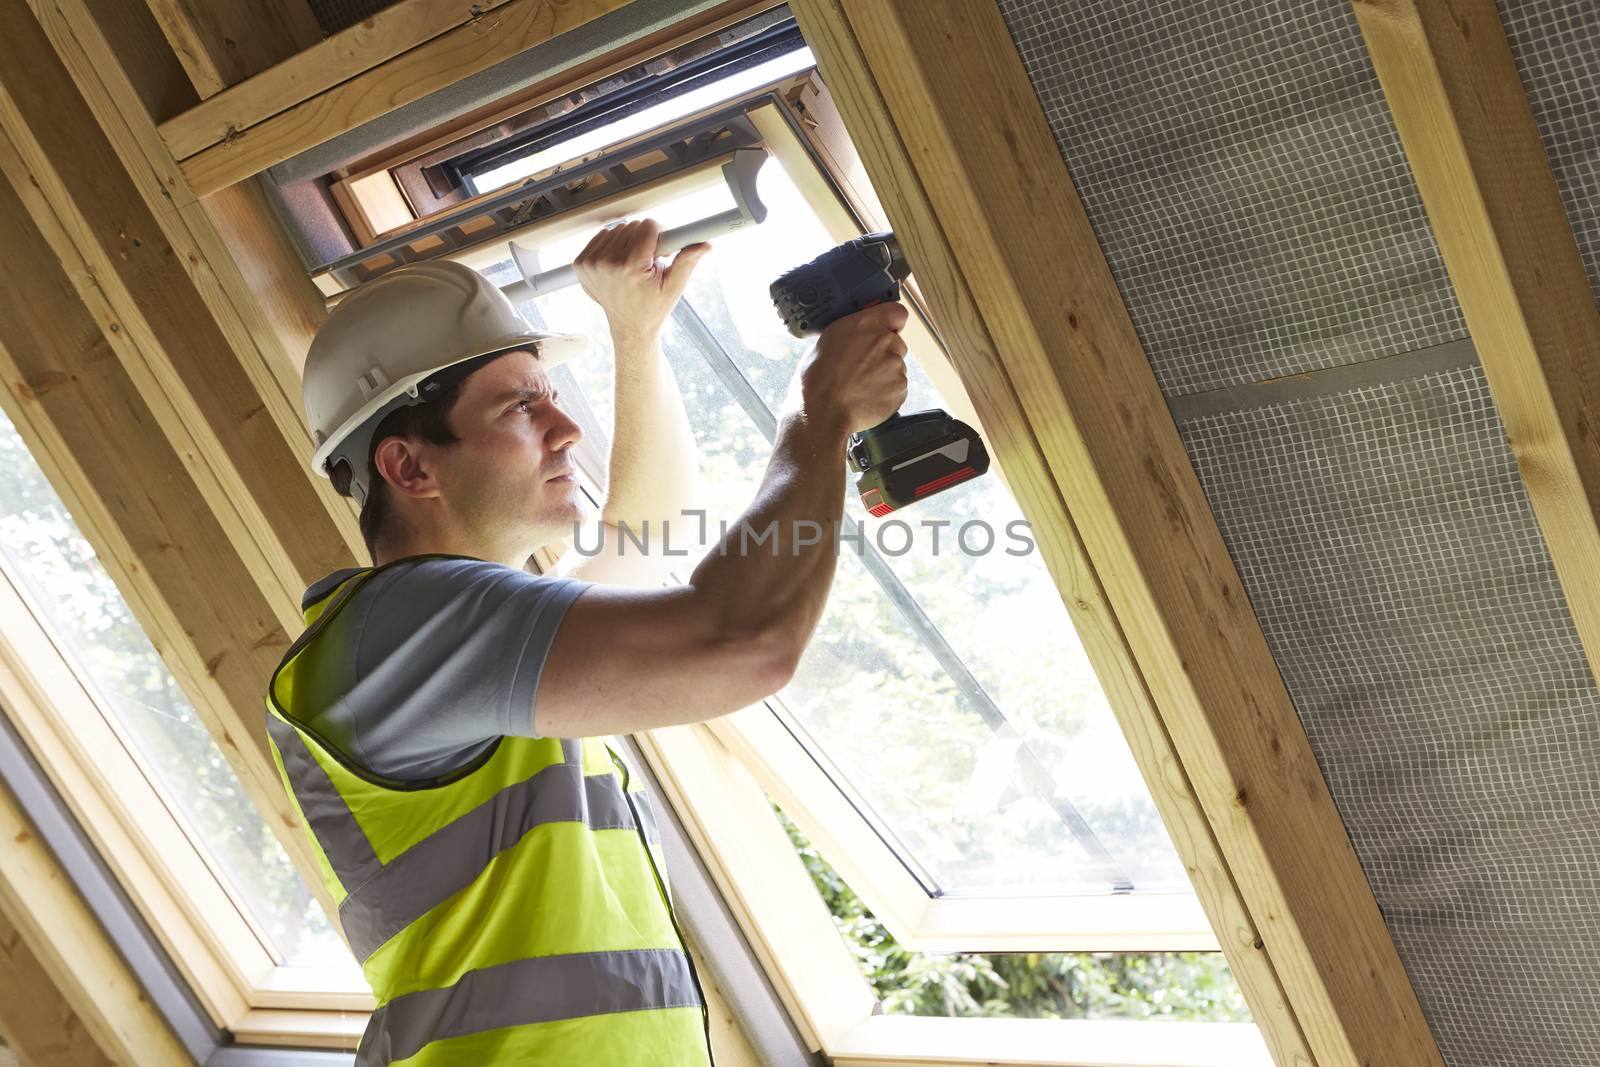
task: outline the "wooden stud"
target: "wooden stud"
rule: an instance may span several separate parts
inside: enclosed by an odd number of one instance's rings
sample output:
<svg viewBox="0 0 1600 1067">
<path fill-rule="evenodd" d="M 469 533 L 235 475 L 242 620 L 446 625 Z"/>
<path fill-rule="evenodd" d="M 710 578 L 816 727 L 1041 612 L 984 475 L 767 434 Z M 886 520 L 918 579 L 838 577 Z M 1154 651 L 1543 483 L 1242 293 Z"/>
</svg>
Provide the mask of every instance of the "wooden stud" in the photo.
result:
<svg viewBox="0 0 1600 1067">
<path fill-rule="evenodd" d="M 1493 0 L 1357 0 L 1353 5 L 1495 401 L 1593 672 L 1600 677 L 1600 313 Z"/>
<path fill-rule="evenodd" d="M 203 205 L 189 194 L 129 75 L 150 70 L 124 70 L 109 35 L 116 25 L 103 26 L 88 0 L 25 0 L 71 81 L 53 86 L 61 95 L 77 95 L 95 121 L 74 132 L 84 138 L 104 135 L 148 215 L 130 201 L 126 206 L 130 218 L 155 220 L 157 240 L 171 247 L 165 256 L 180 267 L 225 343 L 210 354 L 213 361 L 235 360 L 249 384 L 253 401 L 242 390 L 218 397 L 191 390 L 191 399 L 209 412 L 206 421 L 213 433 L 227 422 L 229 408 L 246 413 L 251 423 L 271 423 L 301 457 L 309 455 L 310 443 L 301 412 L 299 364 L 309 341 L 309 316 L 322 321 L 298 269 L 288 269 L 299 260 L 259 193 L 249 190 Z M 299 573 L 318 577 L 363 552 L 353 506 L 334 492 L 327 480 L 307 475 L 313 500 L 309 508 L 279 506 L 262 497 L 268 521 L 283 528 L 285 548 Z M 21 0 L 7 0 L 0 4 L 0 27 L 17 19 L 17 33 L 36 34 L 15 12 Z M 299 488 L 286 471 L 251 475 L 261 485 L 282 476 L 297 497 Z M 225 243 L 218 230 L 251 240 L 250 255 Z M 254 265 L 248 283 L 233 251 Z M 292 521 L 306 526 L 299 533 L 286 529 Z M 103 166 L 115 166 L 111 158 L 96 155 Z M 134 234 L 150 244 L 149 234 Z"/>
<path fill-rule="evenodd" d="M 507 0 L 483 0 L 475 4 L 444 4 L 434 0 L 402 0 L 197 105 L 163 123 L 160 132 L 175 159 L 187 158 L 265 120 L 465 24 L 490 22 L 493 10 Z"/>
<path fill-rule="evenodd" d="M 999 11 L 952 0 L 796 0 L 794 8 L 978 407 L 1087 643 L 1126 642 L 1125 676 L 1106 675 L 1114 657 L 1096 657 L 1096 667 L 1278 1063 L 1422 1067 L 1442 1061 L 1168 411 Z M 1029 487 L 1021 476 L 1034 449 L 1051 485 Z M 1100 636 L 1084 630 L 1083 613 L 1104 604 Z M 1081 542 L 1081 567 L 1063 566 L 1060 548 Z"/>
<path fill-rule="evenodd" d="M 147 0 L 148 6 L 200 96 L 205 99 L 317 43 L 322 37 L 321 28 L 306 0 Z"/>
<path fill-rule="evenodd" d="M 2 0 L 0 8 L 7 30 L 0 38 L 0 125 L 17 151 L 4 165 L 7 177 L 68 273 L 83 279 L 82 294 L 172 445 L 189 460 L 196 486 L 227 529 L 262 589 L 278 603 L 286 627 L 295 625 L 298 594 L 305 586 L 348 560 L 348 549 L 330 515 L 320 504 L 304 457 L 309 444 L 303 430 L 287 435 L 275 420 L 265 417 L 260 396 L 240 360 L 226 358 L 229 343 L 120 164 L 39 29 L 21 0 Z"/>
<path fill-rule="evenodd" d="M 471 20 L 252 125 L 232 128 L 225 139 L 181 161 L 182 172 L 197 197 L 226 187 L 386 113 L 621 7 L 627 0 L 509 0 L 486 15 Z M 274 69 L 256 77 L 273 79 Z M 263 85 L 262 92 L 270 96 L 273 90 Z"/>
<path fill-rule="evenodd" d="M 25 967 L 27 957 L 13 947 L 20 942 L 49 983 L 54 986 L 71 1015 L 81 1022 L 100 1054 L 65 1062 L 91 1065 L 102 1057 L 124 1065 L 160 1064 L 178 1067 L 194 1062 L 143 990 L 26 816 L 9 788 L 0 782 L 0 952 L 12 966 Z M 34 999 L 66 1026 L 70 1022 L 42 987 Z M 5 1014 L 12 1015 L 16 1003 L 6 996 Z M 87 1052 L 81 1039 L 73 1037 L 73 1048 Z"/>
<path fill-rule="evenodd" d="M 115 1067 L 114 1061 L 107 1056 L 11 922 L 0 913 L 0 1034 L 9 1048 L 0 1054 L 0 1066 L 21 1064 L 25 1067 Z"/>
</svg>

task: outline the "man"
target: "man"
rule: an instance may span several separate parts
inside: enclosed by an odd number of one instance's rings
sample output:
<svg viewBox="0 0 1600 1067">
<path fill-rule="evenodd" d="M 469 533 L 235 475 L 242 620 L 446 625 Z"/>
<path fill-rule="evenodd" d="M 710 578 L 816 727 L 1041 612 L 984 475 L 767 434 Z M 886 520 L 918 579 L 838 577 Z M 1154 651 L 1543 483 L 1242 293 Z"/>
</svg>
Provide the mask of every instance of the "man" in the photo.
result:
<svg viewBox="0 0 1600 1067">
<path fill-rule="evenodd" d="M 714 718 L 767 697 L 787 683 L 821 613 L 835 567 L 833 546 L 814 531 L 835 529 L 843 511 L 845 438 L 891 415 L 906 397 L 902 306 L 885 304 L 834 323 L 803 362 L 759 492 L 743 520 L 753 530 L 777 529 L 778 543 L 743 553 L 736 528 L 679 586 L 661 587 L 659 566 L 630 553 L 569 554 L 550 577 L 523 569 L 533 551 L 572 531 L 581 514 L 569 453 L 581 431 L 561 409 L 546 370 L 583 349 L 582 338 L 534 332 L 492 285 L 463 265 L 435 263 L 399 269 L 356 291 L 332 312 L 309 352 L 304 383 L 317 469 L 358 500 L 374 567 L 336 572 L 306 591 L 306 629 L 270 683 L 268 726 L 283 777 L 306 820 L 346 935 L 379 1001 L 357 1055 L 357 1064 L 591 1064 L 622 1067 L 704 1064 L 710 1059 L 701 995 L 678 934 L 654 848 L 653 819 L 626 766 L 598 737 Z M 616 354 L 616 430 L 601 529 L 614 545 L 620 521 L 661 523 L 691 502 L 693 439 L 658 337 L 706 245 L 683 249 L 668 266 L 656 261 L 658 226 L 645 220 L 600 232 L 576 261 L 580 281 L 605 311 Z"/>
</svg>

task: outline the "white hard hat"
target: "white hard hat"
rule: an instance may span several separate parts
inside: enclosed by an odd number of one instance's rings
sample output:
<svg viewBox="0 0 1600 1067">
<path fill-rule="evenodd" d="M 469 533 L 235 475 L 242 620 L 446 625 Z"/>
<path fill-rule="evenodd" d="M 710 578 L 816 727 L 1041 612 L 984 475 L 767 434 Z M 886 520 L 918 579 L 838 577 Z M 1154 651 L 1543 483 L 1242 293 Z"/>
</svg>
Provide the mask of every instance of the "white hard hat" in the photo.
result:
<svg viewBox="0 0 1600 1067">
<path fill-rule="evenodd" d="M 462 264 L 443 260 L 404 266 L 358 288 L 335 307 L 312 341 L 304 369 L 304 404 L 315 447 L 312 468 L 325 478 L 339 460 L 347 461 L 352 472 L 351 491 L 359 503 L 365 503 L 371 438 L 382 418 L 394 410 L 427 400 L 419 387 L 432 375 L 466 361 L 519 349 L 531 350 L 546 368 L 585 352 L 588 342 L 580 335 L 543 333 L 532 328 L 503 293 L 477 271 Z"/>
</svg>

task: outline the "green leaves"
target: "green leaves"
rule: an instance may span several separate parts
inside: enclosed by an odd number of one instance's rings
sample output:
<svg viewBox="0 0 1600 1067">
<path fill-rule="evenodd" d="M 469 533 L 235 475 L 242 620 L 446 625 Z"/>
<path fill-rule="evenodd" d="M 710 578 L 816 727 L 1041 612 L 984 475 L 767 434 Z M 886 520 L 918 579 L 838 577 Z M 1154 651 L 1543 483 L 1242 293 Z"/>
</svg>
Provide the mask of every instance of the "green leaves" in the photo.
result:
<svg viewBox="0 0 1600 1067">
<path fill-rule="evenodd" d="M 1222 1022 L 1250 1022 L 1250 1013 L 1221 953 L 1114 954 L 1110 953 L 924 954 L 904 950 L 782 811 L 776 811 L 867 981 L 872 985 L 886 1013 L 924 1016 L 1083 1019 L 1163 1019 Z"/>
</svg>

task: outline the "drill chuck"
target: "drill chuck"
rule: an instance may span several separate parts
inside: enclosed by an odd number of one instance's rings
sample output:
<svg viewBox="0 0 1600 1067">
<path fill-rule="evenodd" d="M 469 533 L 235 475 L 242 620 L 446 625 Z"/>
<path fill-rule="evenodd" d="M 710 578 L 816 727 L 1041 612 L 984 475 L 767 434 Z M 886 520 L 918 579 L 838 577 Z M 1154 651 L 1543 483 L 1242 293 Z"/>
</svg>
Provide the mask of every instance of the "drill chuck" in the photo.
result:
<svg viewBox="0 0 1600 1067">
<path fill-rule="evenodd" d="M 769 291 L 781 319 L 796 338 L 815 335 L 836 319 L 882 302 L 900 299 L 900 283 L 910 272 L 892 232 L 868 234 L 831 249 L 810 262 L 790 270 L 773 282 Z"/>
<path fill-rule="evenodd" d="M 850 468 L 860 475 L 857 486 L 864 507 L 876 518 L 987 472 L 990 460 L 981 438 L 972 428 L 939 409 L 893 416 L 884 422 L 852 436 L 846 448 Z M 900 297 L 900 284 L 910 271 L 892 232 L 877 232 L 851 240 L 780 276 L 769 289 L 779 316 L 795 337 L 816 335 L 839 318 Z"/>
</svg>

